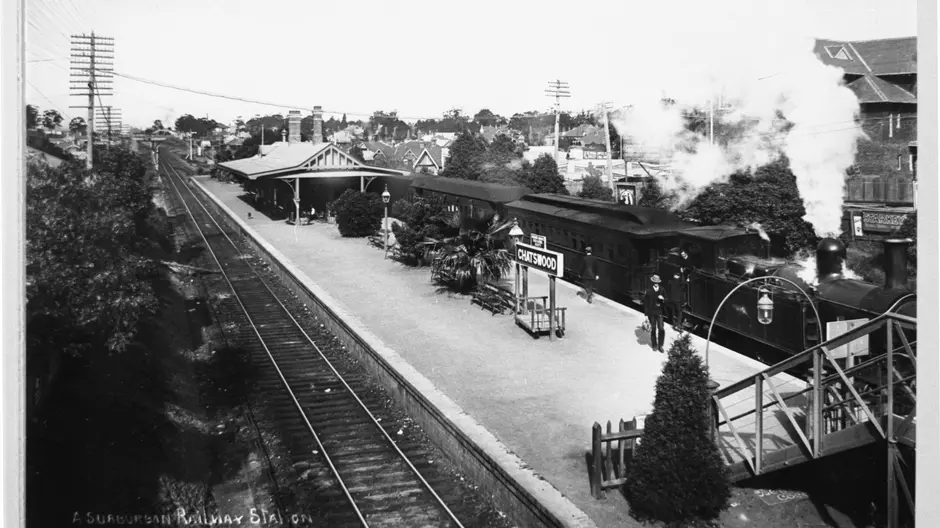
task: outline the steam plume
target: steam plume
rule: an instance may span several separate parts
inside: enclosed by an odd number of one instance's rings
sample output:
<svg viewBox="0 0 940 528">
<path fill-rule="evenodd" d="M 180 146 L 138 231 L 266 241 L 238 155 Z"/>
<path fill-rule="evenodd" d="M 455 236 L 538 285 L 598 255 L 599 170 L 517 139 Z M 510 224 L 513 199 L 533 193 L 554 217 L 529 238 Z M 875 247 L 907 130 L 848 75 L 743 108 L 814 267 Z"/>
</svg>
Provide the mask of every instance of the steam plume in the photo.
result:
<svg viewBox="0 0 940 528">
<path fill-rule="evenodd" d="M 760 237 L 766 242 L 770 242 L 770 238 L 762 227 L 760 223 L 754 222 L 747 227 L 754 229 L 758 231 Z"/>
<path fill-rule="evenodd" d="M 678 194 L 677 209 L 685 206 L 711 183 L 725 182 L 734 171 L 760 167 L 785 155 L 789 158 L 806 211 L 804 219 L 813 225 L 818 237 L 840 235 L 845 171 L 854 161 L 857 140 L 862 134 L 855 121 L 860 106 L 853 92 L 843 85 L 841 69 L 824 65 L 813 53 L 814 39 L 808 35 L 784 33 L 784 28 L 801 26 L 785 22 L 799 20 L 790 3 L 763 6 L 764 12 L 748 1 L 739 6 L 683 4 L 682 11 L 666 6 L 667 19 L 688 18 L 686 26 L 709 28 L 705 39 L 664 38 L 656 43 L 656 52 L 635 67 L 655 89 L 624 87 L 632 106 L 612 118 L 613 126 L 647 157 L 661 157 L 671 165 L 668 175 L 661 178 L 663 189 Z M 694 108 L 705 111 L 705 132 L 693 133 L 686 129 L 682 111 Z M 708 142 L 708 99 L 716 103 L 720 93 L 730 109 L 714 112 L 715 144 Z M 678 101 L 675 105 L 664 105 L 660 99 L 665 95 Z M 672 73 L 678 67 L 683 75 Z"/>
</svg>

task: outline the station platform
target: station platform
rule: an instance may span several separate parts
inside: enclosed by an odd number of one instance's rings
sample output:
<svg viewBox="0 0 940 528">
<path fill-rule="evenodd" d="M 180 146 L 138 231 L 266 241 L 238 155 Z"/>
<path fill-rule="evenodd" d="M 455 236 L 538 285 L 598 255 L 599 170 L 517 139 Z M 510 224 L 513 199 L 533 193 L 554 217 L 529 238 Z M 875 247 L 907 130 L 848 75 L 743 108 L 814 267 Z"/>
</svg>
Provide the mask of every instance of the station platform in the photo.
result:
<svg viewBox="0 0 940 528">
<path fill-rule="evenodd" d="M 498 440 L 500 447 L 520 458 L 525 469 L 548 483 L 597 526 L 641 526 L 629 516 L 628 503 L 617 494 L 610 493 L 607 500 L 595 500 L 590 493 L 586 456 L 591 450 L 591 424 L 628 420 L 651 412 L 656 382 L 667 356 L 650 349 L 647 333 L 642 331 L 643 314 L 598 296 L 591 305 L 578 295 L 579 289 L 561 280 L 556 285 L 557 306 L 567 307 L 566 335 L 561 339 L 534 339 L 516 325 L 511 315 L 494 315 L 469 302 L 469 297 L 438 293 L 427 268 L 412 268 L 387 258 L 363 239 L 342 238 L 335 225 L 319 221 L 302 227 L 271 220 L 241 199 L 241 186 L 196 176 L 193 181 L 213 195 L 257 235 L 271 245 L 366 326 L 391 349 Z M 768 366 L 713 343 L 710 347 L 710 371 L 713 379 L 723 387 L 764 370 Z M 529 295 L 548 295 L 548 277 L 532 270 L 529 275 Z M 782 373 L 773 379 L 780 392 L 800 391 L 806 383 Z M 737 395 L 742 401 L 721 401 L 731 414 L 753 408 L 753 395 Z M 678 334 L 666 325 L 666 351 Z M 706 342 L 693 334 L 693 345 L 703 355 Z M 734 438 L 721 438 L 722 447 L 732 446 Z M 734 449 L 728 448 L 725 457 L 734 459 Z"/>
</svg>

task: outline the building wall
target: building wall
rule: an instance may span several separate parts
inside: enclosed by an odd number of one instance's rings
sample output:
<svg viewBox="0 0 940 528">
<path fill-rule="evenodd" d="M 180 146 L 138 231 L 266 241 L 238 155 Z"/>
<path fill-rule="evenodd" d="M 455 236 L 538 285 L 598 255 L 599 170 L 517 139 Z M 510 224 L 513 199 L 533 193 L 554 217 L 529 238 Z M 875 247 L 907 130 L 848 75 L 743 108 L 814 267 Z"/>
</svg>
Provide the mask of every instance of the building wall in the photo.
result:
<svg viewBox="0 0 940 528">
<path fill-rule="evenodd" d="M 911 164 L 909 143 L 917 139 L 916 105 L 880 104 L 868 104 L 863 106 L 861 114 L 863 130 L 868 137 L 859 139 L 856 164 L 861 175 L 894 179 L 898 178 L 911 179 L 913 175 Z M 898 164 L 899 155 L 901 163 L 899 169 Z"/>
</svg>

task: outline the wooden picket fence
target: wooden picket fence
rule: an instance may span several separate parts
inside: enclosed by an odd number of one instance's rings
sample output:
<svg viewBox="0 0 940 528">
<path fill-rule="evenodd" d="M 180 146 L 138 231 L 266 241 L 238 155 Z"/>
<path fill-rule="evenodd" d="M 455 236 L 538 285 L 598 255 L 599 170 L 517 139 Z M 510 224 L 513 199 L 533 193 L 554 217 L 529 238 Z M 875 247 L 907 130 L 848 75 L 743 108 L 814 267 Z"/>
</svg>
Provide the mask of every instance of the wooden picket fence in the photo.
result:
<svg viewBox="0 0 940 528">
<path fill-rule="evenodd" d="M 640 438 L 643 434 L 643 429 L 637 429 L 638 423 L 642 423 L 643 417 L 635 417 L 628 422 L 620 419 L 617 432 L 612 431 L 612 424 L 608 420 L 605 435 L 600 424 L 595 422 L 592 428 L 592 458 L 590 470 L 590 486 L 592 496 L 596 499 L 606 499 L 606 490 L 622 486 L 626 481 L 626 464 L 629 460 L 626 455 L 629 451 L 631 460 Z M 612 447 L 615 442 L 617 447 Z"/>
</svg>

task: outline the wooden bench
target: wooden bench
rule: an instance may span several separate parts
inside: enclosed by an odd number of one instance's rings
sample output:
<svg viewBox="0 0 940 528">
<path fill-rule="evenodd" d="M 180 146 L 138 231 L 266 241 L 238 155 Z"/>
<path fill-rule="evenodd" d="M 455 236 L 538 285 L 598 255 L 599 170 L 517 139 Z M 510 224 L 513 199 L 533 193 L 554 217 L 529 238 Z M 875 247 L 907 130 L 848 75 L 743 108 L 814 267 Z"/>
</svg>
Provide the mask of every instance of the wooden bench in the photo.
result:
<svg viewBox="0 0 940 528">
<path fill-rule="evenodd" d="M 382 235 L 377 233 L 368 237 L 368 241 L 371 246 L 376 247 L 380 249 L 384 248 L 385 241 Z"/>
<path fill-rule="evenodd" d="M 471 303 L 476 303 L 480 305 L 482 309 L 487 309 L 491 311 L 493 315 L 502 314 L 507 310 L 514 310 L 515 304 L 514 293 L 489 283 L 485 283 L 472 293 Z"/>
</svg>

